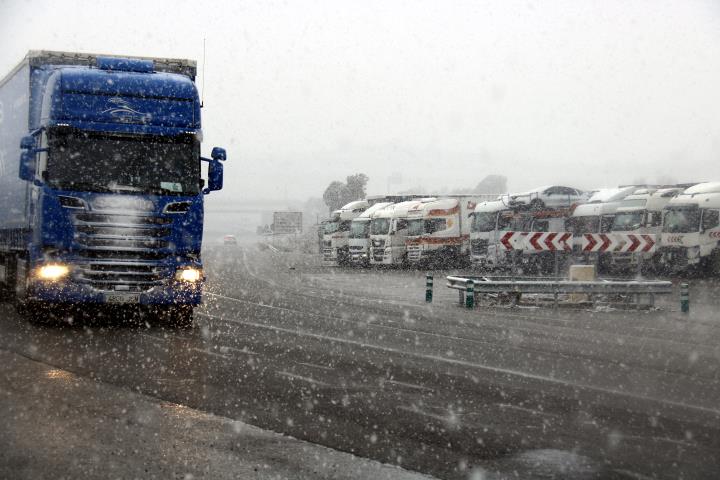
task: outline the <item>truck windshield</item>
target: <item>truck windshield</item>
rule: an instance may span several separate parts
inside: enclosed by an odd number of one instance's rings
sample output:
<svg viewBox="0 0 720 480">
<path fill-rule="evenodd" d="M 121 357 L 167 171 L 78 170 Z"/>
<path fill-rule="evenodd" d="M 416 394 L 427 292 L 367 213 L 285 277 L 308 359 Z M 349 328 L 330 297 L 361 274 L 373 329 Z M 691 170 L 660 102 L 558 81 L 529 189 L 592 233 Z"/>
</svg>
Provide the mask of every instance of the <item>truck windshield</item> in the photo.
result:
<svg viewBox="0 0 720 480">
<path fill-rule="evenodd" d="M 370 233 L 373 235 L 384 235 L 389 233 L 390 225 L 390 219 L 386 218 L 376 218 L 371 221 Z"/>
<path fill-rule="evenodd" d="M 474 214 L 474 216 L 471 228 L 473 232 L 489 232 L 494 230 L 495 226 L 495 221 L 496 213 L 483 212 L 479 212 Z"/>
<path fill-rule="evenodd" d="M 614 218 L 612 227 L 612 231 L 632 231 L 641 228 L 644 214 L 643 210 L 642 211 L 626 212 L 618 213 Z"/>
<path fill-rule="evenodd" d="M 327 234 L 331 234 L 337 232 L 339 228 L 340 222 L 329 222 L 324 225 L 324 233 Z"/>
<path fill-rule="evenodd" d="M 153 136 L 114 136 L 73 132 L 69 133 L 49 133 L 49 151 L 46 180 L 51 187 L 60 189 L 90 191 L 128 191 L 169 195 L 196 195 L 199 191 L 200 167 L 198 143 L 189 137 L 170 138 Z"/>
<path fill-rule="evenodd" d="M 447 220 L 443 218 L 436 218 L 432 219 L 414 219 L 408 221 L 408 229 L 407 236 L 418 236 L 424 234 L 430 234 L 447 229 Z"/>
<path fill-rule="evenodd" d="M 694 208 L 672 208 L 666 210 L 663 223 L 663 232 L 672 233 L 687 233 L 699 231 L 700 223 L 700 209 Z"/>
<path fill-rule="evenodd" d="M 350 238 L 360 239 L 369 238 L 370 224 L 370 220 L 365 220 L 363 221 L 352 221 L 351 225 L 350 234 Z"/>
<path fill-rule="evenodd" d="M 600 216 L 580 216 L 576 217 L 572 217 L 569 222 L 571 232 L 575 235 L 580 235 L 586 233 L 599 233 L 600 229 L 599 226 L 600 220 Z"/>
<path fill-rule="evenodd" d="M 413 219 L 408 221 L 408 231 L 407 236 L 418 236 L 424 233 L 424 219 Z"/>
</svg>

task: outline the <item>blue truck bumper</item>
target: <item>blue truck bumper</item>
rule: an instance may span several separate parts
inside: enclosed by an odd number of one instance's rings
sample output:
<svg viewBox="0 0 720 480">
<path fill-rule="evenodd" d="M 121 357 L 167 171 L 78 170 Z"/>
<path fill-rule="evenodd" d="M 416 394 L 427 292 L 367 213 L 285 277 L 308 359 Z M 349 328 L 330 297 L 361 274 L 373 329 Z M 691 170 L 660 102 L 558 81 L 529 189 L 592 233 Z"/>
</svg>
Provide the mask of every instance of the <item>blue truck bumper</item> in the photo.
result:
<svg viewBox="0 0 720 480">
<path fill-rule="evenodd" d="M 70 303 L 115 304 L 111 297 L 115 295 L 125 295 L 131 297 L 137 294 L 137 299 L 121 303 L 147 305 L 200 305 L 202 296 L 202 284 L 185 285 L 181 283 L 176 283 L 154 287 L 149 290 L 135 294 L 131 292 L 102 292 L 83 284 L 67 282 L 63 283 L 47 283 L 37 282 L 29 286 L 27 300 L 66 304 Z"/>
</svg>

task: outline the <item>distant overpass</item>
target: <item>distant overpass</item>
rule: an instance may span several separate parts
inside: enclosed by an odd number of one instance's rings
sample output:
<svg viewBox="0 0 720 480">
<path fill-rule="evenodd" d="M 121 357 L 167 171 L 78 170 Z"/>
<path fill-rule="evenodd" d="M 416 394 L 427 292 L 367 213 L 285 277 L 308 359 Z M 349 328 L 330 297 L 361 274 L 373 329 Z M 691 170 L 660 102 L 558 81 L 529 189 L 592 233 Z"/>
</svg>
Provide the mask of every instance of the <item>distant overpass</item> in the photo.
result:
<svg viewBox="0 0 720 480">
<path fill-rule="evenodd" d="M 224 198 L 213 199 L 211 197 L 206 197 L 205 209 L 206 213 L 213 214 L 219 213 L 232 214 L 262 214 L 271 213 L 277 211 L 301 211 L 304 202 L 296 200 L 261 200 L 239 199 L 222 199 Z"/>
</svg>

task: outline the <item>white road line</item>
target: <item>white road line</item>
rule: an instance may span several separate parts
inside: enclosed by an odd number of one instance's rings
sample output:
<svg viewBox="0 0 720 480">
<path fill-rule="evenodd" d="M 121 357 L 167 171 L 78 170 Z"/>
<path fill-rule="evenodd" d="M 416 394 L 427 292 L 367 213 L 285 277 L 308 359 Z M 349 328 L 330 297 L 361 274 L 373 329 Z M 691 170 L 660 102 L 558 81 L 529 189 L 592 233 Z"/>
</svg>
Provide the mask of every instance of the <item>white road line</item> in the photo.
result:
<svg viewBox="0 0 720 480">
<path fill-rule="evenodd" d="M 434 389 L 427 387 L 410 383 L 392 380 L 385 380 L 384 383 L 387 383 L 403 387 L 420 390 L 427 391 L 433 391 Z"/>
<path fill-rule="evenodd" d="M 257 328 L 286 333 L 293 335 L 346 344 L 403 356 L 408 356 L 434 362 L 440 362 L 452 365 L 474 368 L 486 371 L 541 381 L 571 388 L 578 388 L 645 401 L 650 401 L 676 407 L 680 407 L 720 416 L 720 410 L 668 400 L 655 398 L 637 394 L 580 383 L 575 383 L 561 379 L 504 368 L 490 366 L 462 360 L 448 358 L 436 355 L 421 354 L 389 347 L 370 344 L 363 342 L 285 328 L 253 322 L 236 320 L 202 313 L 198 313 L 198 315 L 231 323 L 238 323 Z"/>
<path fill-rule="evenodd" d="M 657 477 L 650 477 L 639 473 L 624 469 L 613 469 L 613 471 L 617 472 L 623 475 L 631 477 L 637 480 L 653 480 Z"/>
<path fill-rule="evenodd" d="M 213 352 L 209 350 L 196 347 L 192 347 L 188 350 L 190 350 L 194 351 L 213 356 L 219 357 L 225 359 L 232 359 L 232 357 L 221 353 Z"/>
<path fill-rule="evenodd" d="M 556 417 L 560 417 L 560 415 L 555 414 L 538 410 L 526 408 L 510 404 L 497 404 L 501 408 L 505 408 L 517 410 L 526 412 L 535 415 L 539 415 Z"/>
<path fill-rule="evenodd" d="M 317 385 L 322 386 L 330 387 L 331 385 L 325 382 L 320 381 L 312 378 L 294 374 L 290 372 L 282 371 L 278 371 L 277 375 L 292 379 L 293 380 L 298 380 Z"/>
<path fill-rule="evenodd" d="M 648 441 L 648 440 L 655 441 L 670 443 L 687 447 L 696 447 L 697 445 L 693 443 L 683 440 L 677 440 L 669 438 L 663 437 L 659 437 L 655 436 L 649 437 L 638 435 L 623 435 L 621 439 L 630 439 Z"/>
<path fill-rule="evenodd" d="M 431 332 L 370 322 L 365 322 L 339 317 L 332 317 L 325 315 L 311 313 L 285 307 L 278 307 L 216 294 L 211 294 L 223 299 L 253 305 L 257 307 L 271 309 L 324 319 L 348 323 L 363 324 L 370 328 L 378 328 L 407 334 L 420 335 L 455 341 L 467 342 L 473 344 L 498 348 L 508 350 L 517 350 L 524 353 L 528 352 L 532 352 L 544 355 L 554 356 L 565 359 L 571 358 L 572 354 L 567 352 L 559 351 L 551 351 L 540 348 L 534 348 L 530 346 L 521 347 L 516 345 L 508 344 L 507 342 L 486 340 L 448 335 L 435 332 Z M 602 358 L 590 357 L 591 360 L 609 364 L 616 364 L 619 363 L 611 358 Z M 692 374 L 680 372 L 674 372 L 675 375 L 692 379 L 697 377 Z M 651 366 L 636 365 L 636 368 L 643 370 L 658 371 Z M 570 345 L 570 340 L 561 340 Z"/>
<path fill-rule="evenodd" d="M 331 371 L 335 369 L 332 367 L 325 366 L 311 363 L 303 362 L 295 362 L 296 364 L 306 366 L 313 368 L 317 368 L 329 371 Z"/>
<path fill-rule="evenodd" d="M 411 407 L 401 406 L 397 409 L 409 412 L 415 414 L 423 416 L 437 420 L 447 423 L 451 421 L 450 417 L 435 414 Z"/>
</svg>

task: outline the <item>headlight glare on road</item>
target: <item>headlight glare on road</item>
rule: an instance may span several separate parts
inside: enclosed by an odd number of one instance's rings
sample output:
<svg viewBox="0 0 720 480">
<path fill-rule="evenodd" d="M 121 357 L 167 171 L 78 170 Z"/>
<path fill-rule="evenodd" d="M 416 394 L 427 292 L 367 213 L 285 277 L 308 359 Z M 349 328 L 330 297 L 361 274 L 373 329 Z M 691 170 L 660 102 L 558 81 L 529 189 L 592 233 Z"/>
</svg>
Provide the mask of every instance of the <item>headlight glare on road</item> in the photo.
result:
<svg viewBox="0 0 720 480">
<path fill-rule="evenodd" d="M 68 266 L 60 264 L 48 264 L 40 267 L 37 271 L 37 276 L 40 280 L 49 281 L 57 281 L 67 276 L 70 270 Z"/>
<path fill-rule="evenodd" d="M 191 283 L 196 283 L 202 279 L 202 270 L 196 268 L 190 267 L 178 269 L 175 276 L 176 280 Z"/>
</svg>

